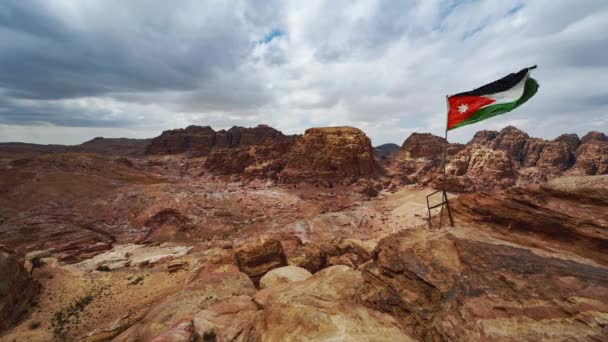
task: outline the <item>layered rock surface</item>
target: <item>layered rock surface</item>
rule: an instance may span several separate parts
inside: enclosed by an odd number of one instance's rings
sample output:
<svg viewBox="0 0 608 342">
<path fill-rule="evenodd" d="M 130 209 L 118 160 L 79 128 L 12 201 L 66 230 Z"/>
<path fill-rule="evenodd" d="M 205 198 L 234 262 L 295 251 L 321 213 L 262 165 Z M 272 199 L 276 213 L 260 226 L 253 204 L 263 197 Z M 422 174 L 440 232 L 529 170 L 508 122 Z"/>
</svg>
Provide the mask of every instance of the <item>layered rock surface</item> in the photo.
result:
<svg viewBox="0 0 608 342">
<path fill-rule="evenodd" d="M 574 134 L 564 134 L 551 141 L 530 137 L 524 132 L 511 126 L 499 131 L 479 131 L 467 145 L 455 144 L 448 144 L 447 182 L 450 190 L 460 192 L 494 189 L 504 189 L 517 185 L 538 184 L 564 174 L 581 175 L 598 175 L 607 173 L 608 139 L 602 133 L 592 132 L 580 139 Z M 415 183 L 422 185 L 438 186 L 441 180 L 441 163 L 444 139 L 434 135 L 413 133 L 404 143 L 400 151 L 388 161 L 387 167 L 393 177 L 405 183 Z"/>
<path fill-rule="evenodd" d="M 302 181 L 317 182 L 321 180 L 328 182 L 333 182 L 345 179 L 355 179 L 374 176 L 376 169 L 373 150 L 369 139 L 361 130 L 350 127 L 328 127 L 326 128 L 313 128 L 306 130 L 304 136 L 299 139 L 287 157 L 286 167 L 279 178 L 284 182 L 295 182 Z"/>
</svg>

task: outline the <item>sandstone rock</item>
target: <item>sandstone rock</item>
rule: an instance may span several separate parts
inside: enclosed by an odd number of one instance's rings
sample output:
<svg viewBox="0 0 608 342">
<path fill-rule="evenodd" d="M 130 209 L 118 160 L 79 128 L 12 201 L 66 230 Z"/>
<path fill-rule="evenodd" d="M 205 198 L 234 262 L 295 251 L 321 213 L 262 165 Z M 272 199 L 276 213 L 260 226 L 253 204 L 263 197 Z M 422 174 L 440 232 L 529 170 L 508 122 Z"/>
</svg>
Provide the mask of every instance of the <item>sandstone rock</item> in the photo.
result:
<svg viewBox="0 0 608 342">
<path fill-rule="evenodd" d="M 193 341 L 194 334 L 193 333 L 193 328 L 192 321 L 186 320 L 187 321 L 180 322 L 174 327 L 158 335 L 150 340 L 152 342 L 189 342 Z"/>
<path fill-rule="evenodd" d="M 254 325 L 247 337 L 254 340 L 272 341 L 307 340 L 373 341 L 410 341 L 410 337 L 403 333 L 394 319 L 390 316 L 368 308 L 357 303 L 357 297 L 365 284 L 360 273 L 345 266 L 335 266 L 320 271 L 307 280 L 260 291 L 253 299 L 262 307 L 260 313 L 256 316 Z"/>
<path fill-rule="evenodd" d="M 595 131 L 591 131 L 579 140 L 581 144 L 585 144 L 594 141 L 598 142 L 596 141 L 608 142 L 608 137 L 606 134 L 599 132 Z"/>
<path fill-rule="evenodd" d="M 608 172 L 608 162 L 605 157 L 608 151 L 608 138 L 602 133 L 592 132 L 580 140 L 576 134 L 564 134 L 551 141 L 530 137 L 524 132 L 514 127 L 509 126 L 500 131 L 479 131 L 467 145 L 448 144 L 448 177 L 447 181 L 448 190 L 456 192 L 467 192 L 483 190 L 506 189 L 515 185 L 539 184 L 551 179 L 565 174 L 578 175 L 586 175 L 603 174 Z M 426 134 L 412 134 L 404 143 L 402 149 L 387 162 L 387 169 L 391 177 L 405 184 L 414 183 L 424 186 L 440 187 L 442 183 L 441 158 L 443 138 Z"/>
<path fill-rule="evenodd" d="M 401 149 L 404 152 L 406 157 L 412 158 L 431 157 L 441 157 L 445 140 L 444 138 L 433 135 L 429 133 L 412 133 L 404 142 Z"/>
<path fill-rule="evenodd" d="M 581 139 L 582 144 L 578 148 L 576 154 L 576 162 L 572 168 L 568 173 L 574 175 L 597 175 L 608 174 L 608 139 L 604 134 L 596 132 L 591 132 Z"/>
<path fill-rule="evenodd" d="M 23 267 L 19 264 L 15 256 L 0 247 L 0 332 L 8 328 L 26 312 L 33 297 L 36 296 L 39 290 L 39 284 L 33 280 Z"/>
<path fill-rule="evenodd" d="M 306 280 L 313 275 L 307 270 L 303 268 L 295 266 L 286 266 L 274 269 L 268 272 L 261 278 L 260 283 L 260 289 L 274 287 L 278 285 L 301 281 Z"/>
<path fill-rule="evenodd" d="M 250 279 L 233 265 L 225 265 L 215 268 L 201 268 L 189 281 L 183 290 L 167 297 L 152 307 L 140 321 L 116 337 L 113 341 L 146 341 L 159 336 L 175 335 L 180 336 L 187 336 L 188 330 L 186 325 L 182 325 L 183 322 L 191 322 L 195 315 L 202 310 L 217 302 L 232 296 L 245 295 L 250 296 L 254 294 L 256 290 Z"/>
<path fill-rule="evenodd" d="M 360 193 L 366 197 L 370 198 L 375 197 L 378 195 L 382 188 L 380 184 L 368 179 L 359 179 L 358 181 L 351 185 L 352 190 L 356 192 Z"/>
<path fill-rule="evenodd" d="M 287 264 L 291 266 L 297 266 L 308 270 L 308 271 L 313 273 L 318 271 L 325 267 L 326 263 L 326 255 L 319 247 L 313 244 L 304 244 L 298 239 L 289 239 L 281 241 L 282 248 L 286 257 Z"/>
<path fill-rule="evenodd" d="M 541 340 L 547 338 L 555 340 L 592 340 L 606 334 L 602 324 L 606 319 L 605 309 L 608 304 L 608 270 L 580 259 L 574 260 L 531 250 L 522 245 L 502 243 L 498 240 L 484 237 L 485 232 L 455 229 L 430 236 L 425 232 L 408 230 L 383 240 L 377 247 L 375 261 L 366 267 L 363 275 L 371 285 L 370 292 L 362 294 L 369 306 L 392 314 L 409 332 L 421 340 L 461 340 L 472 341 L 495 340 Z"/>
<path fill-rule="evenodd" d="M 201 341 L 244 341 L 243 337 L 250 328 L 253 322 L 254 317 L 258 310 L 257 306 L 249 296 L 234 296 L 213 305 L 197 314 L 194 318 L 193 323 L 196 334 Z"/>
<path fill-rule="evenodd" d="M 280 176 L 281 182 L 296 183 L 302 181 L 307 181 L 311 183 L 318 183 L 320 179 L 326 181 L 325 185 L 348 178 L 355 179 L 362 177 L 370 177 L 374 175 L 376 168 L 370 139 L 360 130 L 352 127 L 327 127 L 323 128 L 313 128 L 306 130 L 305 135 L 298 140 L 287 158 L 286 168 Z"/>
<path fill-rule="evenodd" d="M 192 156 L 206 156 L 217 147 L 222 147 L 227 148 L 240 146 L 257 145 L 269 140 L 275 140 L 279 141 L 286 138 L 281 132 L 266 125 L 259 125 L 253 128 L 233 127 L 227 131 L 223 130 L 216 132 L 209 126 L 189 126 L 184 129 L 179 129 L 164 131 L 160 136 L 153 139 L 148 146 L 146 152 L 148 154 L 177 154 L 187 152 Z"/>
<path fill-rule="evenodd" d="M 172 154 L 183 153 L 190 150 L 195 155 L 205 155 L 209 153 L 215 142 L 215 131 L 209 126 L 189 126 L 184 129 L 166 130 L 160 136 L 153 139 L 148 146 L 146 152 L 148 154 Z"/>
<path fill-rule="evenodd" d="M 284 255 L 281 244 L 278 240 L 270 239 L 264 241 L 250 242 L 239 248 L 236 253 L 237 262 L 240 270 L 252 278 L 256 283 L 267 272 L 272 269 L 287 265 L 286 264 L 285 255 Z"/>
</svg>

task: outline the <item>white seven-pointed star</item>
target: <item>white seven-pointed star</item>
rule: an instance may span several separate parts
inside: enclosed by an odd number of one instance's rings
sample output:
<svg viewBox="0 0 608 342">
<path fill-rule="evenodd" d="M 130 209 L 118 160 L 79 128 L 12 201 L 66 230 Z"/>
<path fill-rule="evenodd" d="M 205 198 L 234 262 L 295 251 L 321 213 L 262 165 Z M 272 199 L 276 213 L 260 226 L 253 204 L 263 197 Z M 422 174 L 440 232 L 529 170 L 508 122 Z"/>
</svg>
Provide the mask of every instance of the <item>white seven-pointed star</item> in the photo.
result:
<svg viewBox="0 0 608 342">
<path fill-rule="evenodd" d="M 458 112 L 462 114 L 463 113 L 467 112 L 469 108 L 467 104 L 460 104 L 462 105 L 458 106 Z"/>
</svg>

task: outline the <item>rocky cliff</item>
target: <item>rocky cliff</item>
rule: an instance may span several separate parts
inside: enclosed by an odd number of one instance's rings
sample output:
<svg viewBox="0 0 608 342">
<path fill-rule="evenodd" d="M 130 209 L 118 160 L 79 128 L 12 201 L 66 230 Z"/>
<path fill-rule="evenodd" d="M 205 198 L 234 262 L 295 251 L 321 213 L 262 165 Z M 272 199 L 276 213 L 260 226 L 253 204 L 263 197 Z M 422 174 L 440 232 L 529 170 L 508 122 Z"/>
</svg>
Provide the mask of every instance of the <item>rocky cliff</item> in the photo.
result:
<svg viewBox="0 0 608 342">
<path fill-rule="evenodd" d="M 307 181 L 316 183 L 320 181 L 333 182 L 346 179 L 355 180 L 362 177 L 372 177 L 376 170 L 373 150 L 370 139 L 361 130 L 350 127 L 326 127 L 324 128 L 313 128 L 306 130 L 304 136 L 299 139 L 286 158 L 286 167 L 279 178 L 284 182 L 292 182 Z"/>
<path fill-rule="evenodd" d="M 580 140 L 576 134 L 564 134 L 553 140 L 546 140 L 532 137 L 517 128 L 511 126 L 499 131 L 479 131 L 467 145 L 457 144 L 448 144 L 447 183 L 451 191 L 463 192 L 490 189 L 503 189 L 516 185 L 538 184 L 561 175 L 595 175 L 608 173 L 608 139 L 603 133 L 591 132 Z M 406 139 L 400 151 L 389 160 L 386 165 L 392 176 L 404 183 L 416 183 L 420 185 L 438 186 L 441 179 L 441 156 L 444 139 L 430 134 L 421 134 L 415 133 Z"/>
<path fill-rule="evenodd" d="M 0 332 L 6 329 L 25 314 L 33 298 L 39 292 L 39 284 L 32 279 L 30 275 L 18 261 L 16 257 L 7 250 L 0 244 Z"/>
<path fill-rule="evenodd" d="M 184 129 L 177 129 L 165 131 L 159 136 L 153 139 L 148 146 L 146 152 L 148 154 L 178 154 L 187 152 L 190 156 L 202 156 L 210 154 L 215 148 L 230 148 L 235 147 L 261 144 L 268 141 L 281 141 L 288 138 L 279 131 L 266 125 L 258 125 L 257 127 L 249 128 L 239 127 L 235 126 L 227 130 L 214 131 L 210 126 L 189 126 Z"/>
</svg>

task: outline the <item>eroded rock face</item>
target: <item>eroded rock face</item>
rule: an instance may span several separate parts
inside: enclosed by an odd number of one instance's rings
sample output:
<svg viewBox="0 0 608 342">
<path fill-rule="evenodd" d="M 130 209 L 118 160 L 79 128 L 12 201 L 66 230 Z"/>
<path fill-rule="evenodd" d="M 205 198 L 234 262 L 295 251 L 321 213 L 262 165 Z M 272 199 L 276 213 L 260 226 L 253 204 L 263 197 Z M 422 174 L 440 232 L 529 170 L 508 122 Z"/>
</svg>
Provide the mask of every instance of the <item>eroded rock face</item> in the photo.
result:
<svg viewBox="0 0 608 342">
<path fill-rule="evenodd" d="M 551 141 L 530 137 L 524 132 L 511 126 L 499 131 L 479 131 L 467 145 L 448 144 L 447 186 L 450 191 L 463 192 L 497 189 L 504 189 L 517 185 L 539 184 L 564 174 L 581 175 L 589 175 L 604 174 L 608 172 L 608 138 L 602 133 L 592 132 L 580 140 L 576 134 L 564 134 Z M 414 133 L 405 141 L 401 150 L 388 161 L 387 167 L 392 177 L 404 183 L 416 183 L 420 185 L 439 187 L 442 181 L 441 163 L 444 139 L 433 135 Z"/>
<path fill-rule="evenodd" d="M 608 246 L 608 177 L 586 177 L 558 178 L 538 190 L 514 188 L 504 193 L 463 195 L 453 202 L 457 226 L 446 230 L 431 231 L 424 229 L 405 230 L 382 240 L 375 249 L 373 261 L 364 267 L 363 275 L 369 286 L 361 294 L 366 305 L 396 317 L 406 330 L 421 340 L 461 340 L 472 341 L 495 340 L 593 340 L 605 335 L 608 318 L 608 261 L 604 252 Z"/>
<path fill-rule="evenodd" d="M 246 339 L 260 341 L 323 340 L 356 341 L 412 341 L 410 337 L 402 331 L 394 318 L 358 303 L 358 298 L 365 284 L 360 272 L 344 266 L 333 266 L 317 273 L 306 281 L 284 285 L 259 291 L 253 299 L 261 308 Z"/>
<path fill-rule="evenodd" d="M 407 157 L 414 158 L 440 156 L 443 151 L 443 146 L 446 139 L 427 133 L 413 133 L 405 140 L 401 148 Z"/>
<path fill-rule="evenodd" d="M 287 265 L 286 264 L 285 255 L 284 255 L 281 244 L 278 240 L 271 239 L 264 241 L 252 242 L 248 243 L 237 250 L 236 255 L 237 260 L 240 270 L 252 278 L 256 282 L 267 272 L 275 268 Z"/>
<path fill-rule="evenodd" d="M 331 182 L 348 178 L 353 180 L 362 177 L 372 177 L 376 169 L 373 150 L 370 140 L 363 132 L 358 129 L 350 127 L 328 127 L 324 128 L 313 128 L 306 130 L 305 135 L 298 140 L 287 158 L 286 167 L 279 178 L 286 183 L 304 181 L 317 183 L 321 180 Z"/>
<path fill-rule="evenodd" d="M 605 134 L 597 132 L 591 132 L 581 139 L 582 143 L 577 150 L 576 155 L 576 162 L 570 172 L 570 174 L 577 175 L 599 175 L 608 174 L 608 138 Z"/>
<path fill-rule="evenodd" d="M 193 321 L 195 331 L 197 336 L 203 341 L 244 341 L 243 337 L 251 327 L 255 316 L 258 311 L 258 307 L 250 296 L 233 296 L 223 301 L 213 305 L 197 314 Z"/>
<path fill-rule="evenodd" d="M 0 332 L 6 329 L 22 316 L 27 310 L 33 297 L 39 292 L 39 284 L 33 280 L 28 272 L 18 262 L 15 256 L 4 249 L 0 247 Z"/>
<path fill-rule="evenodd" d="M 146 153 L 151 154 L 177 154 L 187 152 L 191 155 L 196 156 L 202 156 L 207 155 L 215 148 L 226 148 L 240 146 L 256 145 L 268 140 L 281 140 L 286 137 L 279 131 L 266 125 L 259 125 L 253 128 L 233 127 L 227 131 L 223 130 L 217 132 L 208 126 L 189 126 L 184 129 L 179 129 L 164 131 L 160 136 L 153 139 L 147 147 Z"/>
<path fill-rule="evenodd" d="M 175 341 L 180 341 L 180 338 L 190 336 L 192 320 L 197 313 L 211 305 L 224 299 L 241 295 L 250 296 L 254 294 L 256 290 L 251 280 L 234 266 L 230 265 L 224 265 L 217 268 L 201 268 L 190 280 L 183 290 L 169 296 L 154 305 L 139 322 L 133 325 L 118 336 L 113 341 L 145 341 L 157 338 L 161 341 L 174 341 L 168 338 L 175 337 Z"/>
<path fill-rule="evenodd" d="M 518 245 L 507 245 L 495 240 L 472 238 L 473 232 L 444 232 L 424 237 L 411 230 L 388 238 L 377 247 L 375 262 L 365 269 L 364 276 L 374 286 L 366 298 L 367 304 L 382 311 L 390 312 L 420 340 L 541 340 L 545 338 L 560 340 L 584 340 L 596 338 L 605 334 L 603 325 L 608 317 L 605 312 L 608 302 L 608 271 L 604 268 L 581 262 L 543 254 Z"/>
</svg>

